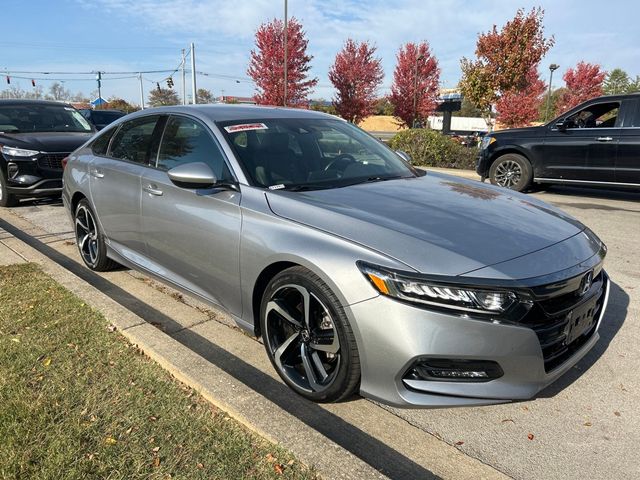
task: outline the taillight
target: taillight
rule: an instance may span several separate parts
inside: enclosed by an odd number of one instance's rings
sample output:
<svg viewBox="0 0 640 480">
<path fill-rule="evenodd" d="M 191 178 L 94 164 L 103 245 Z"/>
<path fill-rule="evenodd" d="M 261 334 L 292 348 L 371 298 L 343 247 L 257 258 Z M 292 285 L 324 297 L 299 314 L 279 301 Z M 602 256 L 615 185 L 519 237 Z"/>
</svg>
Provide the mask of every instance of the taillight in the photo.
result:
<svg viewBox="0 0 640 480">
<path fill-rule="evenodd" d="M 63 170 L 64 169 L 65 169 L 67 165 L 67 163 L 69 159 L 69 157 L 64 157 L 66 158 L 63 158 L 61 162 Z"/>
</svg>

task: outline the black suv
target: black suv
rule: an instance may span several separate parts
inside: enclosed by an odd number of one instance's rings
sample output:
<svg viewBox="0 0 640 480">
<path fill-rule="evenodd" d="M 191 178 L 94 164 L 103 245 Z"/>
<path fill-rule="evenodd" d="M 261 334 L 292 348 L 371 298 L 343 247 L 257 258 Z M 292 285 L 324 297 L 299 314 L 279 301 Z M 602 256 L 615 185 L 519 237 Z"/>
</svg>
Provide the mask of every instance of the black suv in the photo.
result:
<svg viewBox="0 0 640 480">
<path fill-rule="evenodd" d="M 95 131 L 88 121 L 75 109 L 69 105 L 57 102 L 30 100 L 0 100 L 0 206 L 5 207 L 15 205 L 19 197 L 37 197 L 58 195 L 61 191 L 62 181 L 63 159 L 90 138 Z"/>
<path fill-rule="evenodd" d="M 516 190 L 523 191 L 537 183 L 619 187 L 640 189 L 640 93 L 600 97 L 590 100 L 572 109 L 546 125 L 493 132 L 484 137 L 475 169 L 482 179 L 489 178 L 492 183 Z"/>
<path fill-rule="evenodd" d="M 79 112 L 88 120 L 93 124 L 98 131 L 102 129 L 119 118 L 126 115 L 126 113 L 120 110 L 104 110 L 80 109 Z"/>
</svg>

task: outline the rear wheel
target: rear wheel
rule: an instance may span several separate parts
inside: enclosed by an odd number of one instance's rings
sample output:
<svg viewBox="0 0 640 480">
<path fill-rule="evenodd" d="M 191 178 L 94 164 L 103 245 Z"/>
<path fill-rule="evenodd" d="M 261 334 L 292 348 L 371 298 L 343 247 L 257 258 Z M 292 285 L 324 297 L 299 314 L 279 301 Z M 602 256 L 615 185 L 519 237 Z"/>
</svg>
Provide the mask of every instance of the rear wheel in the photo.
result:
<svg viewBox="0 0 640 480">
<path fill-rule="evenodd" d="M 82 199 L 78 204 L 74 216 L 74 226 L 77 246 L 83 262 L 91 269 L 95 271 L 107 271 L 115 268 L 118 264 L 106 256 L 106 244 L 103 235 L 95 218 L 95 215 L 89 203 L 86 199 Z"/>
<path fill-rule="evenodd" d="M 12 207 L 17 205 L 18 201 L 17 197 L 13 194 L 9 193 L 7 189 L 7 182 L 6 175 L 0 168 L 0 207 Z"/>
<path fill-rule="evenodd" d="M 508 153 L 497 158 L 491 166 L 489 173 L 489 177 L 492 184 L 515 190 L 520 192 L 525 190 L 531 185 L 533 174 L 531 165 L 527 159 L 521 155 L 513 153 Z"/>
<path fill-rule="evenodd" d="M 272 364 L 285 383 L 300 395 L 317 402 L 333 402 L 346 399 L 356 391 L 360 377 L 360 363 L 355 339 L 347 318 L 337 297 L 319 277 L 302 267 L 293 267 L 282 272 L 274 277 L 266 288 L 261 304 L 260 318 L 264 345 Z"/>
</svg>

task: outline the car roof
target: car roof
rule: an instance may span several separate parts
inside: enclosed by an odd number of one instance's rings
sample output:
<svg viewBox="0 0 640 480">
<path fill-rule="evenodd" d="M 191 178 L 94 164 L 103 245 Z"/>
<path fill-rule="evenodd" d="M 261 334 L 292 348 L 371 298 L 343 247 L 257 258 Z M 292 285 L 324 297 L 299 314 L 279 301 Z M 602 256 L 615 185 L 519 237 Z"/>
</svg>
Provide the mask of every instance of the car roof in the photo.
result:
<svg viewBox="0 0 640 480">
<path fill-rule="evenodd" d="M 53 101 L 46 100 L 28 99 L 0 99 L 0 106 L 15 105 L 29 105 L 64 106 L 70 106 L 67 102 Z"/>
<path fill-rule="evenodd" d="M 135 115 L 143 114 L 158 113 L 182 113 L 195 115 L 208 118 L 214 121 L 235 121 L 252 120 L 264 118 L 339 118 L 332 115 L 304 109 L 268 106 L 245 105 L 229 104 L 207 104 L 203 105 L 169 106 L 146 109 L 138 112 Z"/>
</svg>

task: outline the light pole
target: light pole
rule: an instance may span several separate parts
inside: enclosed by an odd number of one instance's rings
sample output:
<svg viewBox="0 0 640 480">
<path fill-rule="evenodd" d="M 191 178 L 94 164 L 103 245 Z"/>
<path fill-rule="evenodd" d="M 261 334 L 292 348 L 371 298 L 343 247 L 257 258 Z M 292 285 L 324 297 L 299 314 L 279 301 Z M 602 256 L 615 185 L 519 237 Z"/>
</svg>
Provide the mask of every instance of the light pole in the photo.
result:
<svg viewBox="0 0 640 480">
<path fill-rule="evenodd" d="M 559 68 L 559 64 L 552 64 L 549 66 L 550 74 L 550 80 L 548 89 L 548 93 L 546 109 L 545 116 L 545 123 L 547 122 L 550 108 L 551 100 L 551 92 L 552 84 L 553 72 Z"/>
<path fill-rule="evenodd" d="M 287 107 L 287 99 L 288 65 L 288 10 L 288 1 L 284 0 L 284 81 L 283 102 L 283 106 Z"/>
<path fill-rule="evenodd" d="M 417 99 L 418 79 L 418 75 L 419 61 L 423 60 L 425 56 L 421 54 L 416 57 L 415 68 L 414 83 L 413 106 L 413 117 L 412 128 L 416 128 L 417 112 Z"/>
</svg>

